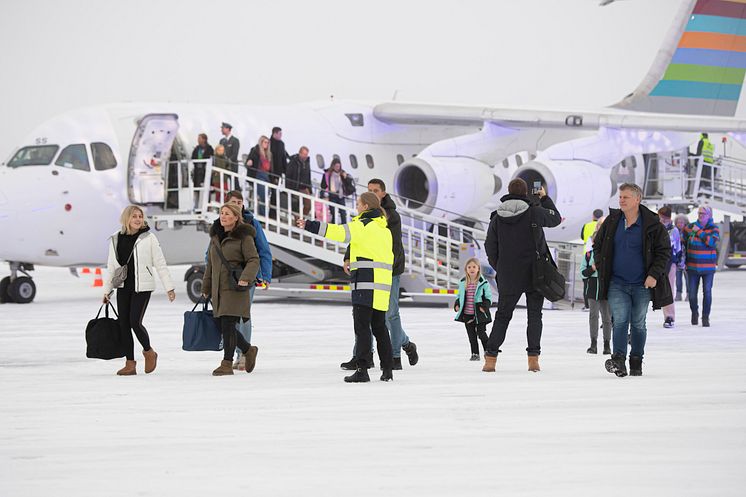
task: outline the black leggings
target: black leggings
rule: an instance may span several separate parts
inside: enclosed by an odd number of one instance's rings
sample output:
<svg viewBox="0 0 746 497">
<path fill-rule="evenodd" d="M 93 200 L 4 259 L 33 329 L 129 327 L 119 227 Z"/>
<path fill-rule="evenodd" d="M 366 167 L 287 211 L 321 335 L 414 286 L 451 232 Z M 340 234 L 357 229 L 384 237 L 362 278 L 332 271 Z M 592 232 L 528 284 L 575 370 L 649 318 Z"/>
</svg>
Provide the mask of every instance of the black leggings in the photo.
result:
<svg viewBox="0 0 746 497">
<path fill-rule="evenodd" d="M 487 348 L 488 337 L 486 333 L 486 324 L 482 323 L 478 324 L 474 322 L 466 322 L 465 325 L 470 344 L 472 355 L 479 355 L 479 347 L 477 339 L 482 342 L 483 349 L 485 352 Z M 468 319 L 468 315 L 464 317 Z"/>
<path fill-rule="evenodd" d="M 237 331 L 237 325 L 239 322 L 240 317 L 230 316 L 222 316 L 216 319 L 219 323 L 223 338 L 224 352 L 224 360 L 232 361 L 237 346 L 245 355 L 250 346 L 242 334 Z"/>
<path fill-rule="evenodd" d="M 122 334 L 122 338 L 127 360 L 134 360 L 134 342 L 131 331 L 133 332 L 142 346 L 145 352 L 151 349 L 148 333 L 142 323 L 150 298 L 152 292 L 136 292 L 126 289 L 117 289 L 117 303 L 120 327 Z"/>
<path fill-rule="evenodd" d="M 371 330 L 376 339 L 379 358 L 383 369 L 392 369 L 393 363 L 392 346 L 388 330 L 386 326 L 386 312 L 378 310 L 362 305 L 353 305 L 353 313 L 354 327 L 356 338 L 356 360 L 359 368 L 366 368 L 370 366 L 369 362 L 370 352 L 372 348 Z"/>
</svg>

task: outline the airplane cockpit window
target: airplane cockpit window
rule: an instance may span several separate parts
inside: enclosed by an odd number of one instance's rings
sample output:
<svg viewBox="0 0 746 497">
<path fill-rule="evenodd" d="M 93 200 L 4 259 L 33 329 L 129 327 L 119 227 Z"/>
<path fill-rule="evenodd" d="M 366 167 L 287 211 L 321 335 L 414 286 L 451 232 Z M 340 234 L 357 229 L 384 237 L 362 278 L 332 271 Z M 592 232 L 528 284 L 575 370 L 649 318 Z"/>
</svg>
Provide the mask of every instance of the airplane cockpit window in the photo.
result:
<svg viewBox="0 0 746 497">
<path fill-rule="evenodd" d="M 85 145 L 81 144 L 73 144 L 75 145 L 70 145 L 64 148 L 55 162 L 55 165 L 68 168 L 85 171 L 90 171 L 90 167 Z"/>
<path fill-rule="evenodd" d="M 44 166 L 49 165 L 57 152 L 59 148 L 57 145 L 42 145 L 40 146 L 30 146 L 21 148 L 8 163 L 8 167 L 39 166 Z"/>
<path fill-rule="evenodd" d="M 93 159 L 95 169 L 100 171 L 112 169 L 116 168 L 117 162 L 112 150 L 106 143 L 99 142 L 97 143 L 92 143 L 91 148 Z"/>
</svg>

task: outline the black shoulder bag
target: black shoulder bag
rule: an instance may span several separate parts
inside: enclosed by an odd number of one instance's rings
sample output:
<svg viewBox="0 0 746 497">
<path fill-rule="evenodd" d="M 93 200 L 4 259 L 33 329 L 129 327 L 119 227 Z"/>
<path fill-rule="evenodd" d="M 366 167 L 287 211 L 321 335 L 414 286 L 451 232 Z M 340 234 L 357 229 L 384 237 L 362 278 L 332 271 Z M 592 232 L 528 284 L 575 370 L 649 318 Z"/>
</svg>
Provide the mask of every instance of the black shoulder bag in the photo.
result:
<svg viewBox="0 0 746 497">
<path fill-rule="evenodd" d="M 539 248 L 541 228 L 536 221 L 534 207 L 530 207 L 530 220 L 535 248 L 535 256 L 532 269 L 533 283 L 535 290 L 542 294 L 545 298 L 551 302 L 555 302 L 565 297 L 565 291 L 566 281 L 563 275 L 559 272 L 555 263 L 546 245 L 544 247 L 544 254 Z"/>
<path fill-rule="evenodd" d="M 242 267 L 235 267 L 230 264 L 225 257 L 219 245 L 214 242 L 214 239 L 212 243 L 215 248 L 222 262 L 225 266 L 229 273 L 229 283 L 231 290 L 243 292 L 244 291 L 248 291 L 251 285 L 243 286 L 239 285 L 240 278 L 244 268 Z"/>
</svg>

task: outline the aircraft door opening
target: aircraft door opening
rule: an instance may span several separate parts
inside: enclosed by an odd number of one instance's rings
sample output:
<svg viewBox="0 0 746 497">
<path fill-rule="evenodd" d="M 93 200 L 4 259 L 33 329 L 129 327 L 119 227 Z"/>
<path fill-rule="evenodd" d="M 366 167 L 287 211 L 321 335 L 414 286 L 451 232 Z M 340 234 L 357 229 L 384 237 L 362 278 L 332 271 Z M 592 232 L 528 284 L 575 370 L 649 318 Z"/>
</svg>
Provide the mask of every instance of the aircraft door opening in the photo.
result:
<svg viewBox="0 0 746 497">
<path fill-rule="evenodd" d="M 165 200 L 165 184 L 166 170 L 173 144 L 179 128 L 178 118 L 177 114 L 148 114 L 139 121 L 130 150 L 128 165 L 128 193 L 131 202 L 137 204 L 163 204 Z"/>
</svg>

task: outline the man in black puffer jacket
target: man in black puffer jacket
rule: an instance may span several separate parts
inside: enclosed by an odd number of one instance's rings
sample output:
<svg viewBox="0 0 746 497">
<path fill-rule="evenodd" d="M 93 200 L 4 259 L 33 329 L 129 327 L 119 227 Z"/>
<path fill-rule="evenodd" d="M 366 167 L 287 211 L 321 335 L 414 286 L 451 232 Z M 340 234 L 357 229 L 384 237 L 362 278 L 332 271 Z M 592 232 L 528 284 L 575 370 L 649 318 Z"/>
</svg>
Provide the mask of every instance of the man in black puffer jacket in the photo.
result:
<svg viewBox="0 0 746 497">
<path fill-rule="evenodd" d="M 554 227 L 560 224 L 561 217 L 555 206 L 542 187 L 538 193 L 539 200 L 529 197 L 527 183 L 522 179 L 518 178 L 509 182 L 508 195 L 501 198 L 501 204 L 492 216 L 488 230 L 485 247 L 490 265 L 495 269 L 499 295 L 497 311 L 487 346 L 483 371 L 494 372 L 498 353 L 503 342 L 514 310 L 521 296 L 525 292 L 528 317 L 527 339 L 528 369 L 535 372 L 540 371 L 538 359 L 541 350 L 540 345 L 542 329 L 542 310 L 544 298 L 534 287 L 532 270 L 537 248 L 541 251 L 547 250 L 542 227 Z M 532 213 L 535 221 L 541 231 L 538 244 L 535 240 L 531 220 Z"/>
<path fill-rule="evenodd" d="M 401 351 L 404 350 L 408 357 L 408 361 L 411 366 L 416 365 L 419 358 L 416 344 L 410 340 L 402 327 L 399 311 L 400 276 L 405 271 L 405 259 L 402 241 L 401 219 L 396 209 L 396 205 L 385 189 L 385 183 L 379 179 L 371 179 L 368 183 L 368 191 L 374 193 L 381 202 L 381 206 L 387 213 L 387 227 L 391 230 L 394 258 L 389 306 L 386 316 L 386 322 L 391 338 L 393 354 L 393 370 L 402 370 Z M 353 351 L 353 361 L 341 364 L 342 369 L 354 369 L 354 348 Z M 348 266 L 349 262 L 349 247 L 344 259 L 345 271 L 349 274 Z"/>
</svg>

